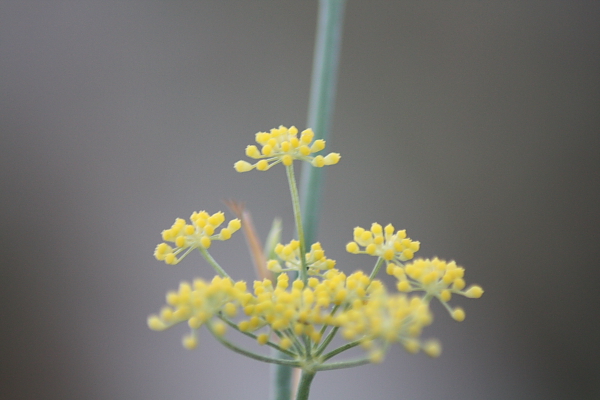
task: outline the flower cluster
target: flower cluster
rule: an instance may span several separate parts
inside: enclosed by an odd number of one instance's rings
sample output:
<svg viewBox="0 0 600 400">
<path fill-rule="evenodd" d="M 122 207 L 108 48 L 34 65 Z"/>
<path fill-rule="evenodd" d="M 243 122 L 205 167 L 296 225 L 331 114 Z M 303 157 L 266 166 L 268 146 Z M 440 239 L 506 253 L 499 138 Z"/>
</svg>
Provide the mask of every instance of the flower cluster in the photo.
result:
<svg viewBox="0 0 600 400">
<path fill-rule="evenodd" d="M 154 253 L 155 258 L 160 261 L 164 261 L 168 264 L 176 264 L 191 251 L 196 248 L 208 249 L 213 240 L 228 240 L 234 232 L 240 229 L 241 223 L 239 219 L 234 219 L 230 221 L 226 227 L 221 229 L 219 233 L 215 233 L 217 229 L 225 220 L 224 214 L 221 211 L 211 215 L 204 211 L 192 213 L 190 218 L 191 224 L 186 224 L 185 220 L 178 218 L 170 229 L 164 230 L 162 234 L 163 241 L 175 243 L 175 249 L 166 243 L 162 243 L 157 246 Z M 184 253 L 178 257 L 178 255 L 187 249 Z"/>
<path fill-rule="evenodd" d="M 383 228 L 379 223 L 373 223 L 370 230 L 359 227 L 354 228 L 354 241 L 347 244 L 346 249 L 349 252 L 355 254 L 366 254 L 383 258 L 388 263 L 408 261 L 413 258 L 415 252 L 419 250 L 420 246 L 420 242 L 414 241 L 407 237 L 405 230 L 400 230 L 396 232 L 393 225 L 389 224 Z M 364 246 L 364 251 L 359 248 Z"/>
<path fill-rule="evenodd" d="M 310 277 L 306 284 L 299 279 L 290 283 L 287 273 L 280 273 L 275 284 L 270 280 L 255 281 L 253 293 L 249 293 L 244 282 L 233 283 L 229 278 L 215 277 L 210 284 L 198 279 L 191 284 L 182 282 L 178 291 L 167 293 L 167 305 L 157 314 L 149 316 L 148 323 L 152 330 L 163 330 L 186 320 L 193 333 L 183 337 L 183 346 L 189 349 L 195 348 L 197 343 L 196 330 L 204 324 L 212 324 L 213 330 L 222 336 L 225 332 L 225 323 L 210 322 L 216 317 L 237 329 L 254 337 L 259 344 L 270 344 L 301 358 L 306 356 L 307 351 L 303 337 L 309 338 L 312 344 L 313 352 L 317 350 L 327 328 L 341 330 L 344 338 L 352 341 L 369 351 L 369 358 L 373 363 L 383 360 L 384 350 L 390 343 L 400 343 L 413 353 L 422 348 L 430 355 L 437 355 L 429 343 L 422 344 L 419 337 L 423 328 L 431 323 L 432 317 L 427 303 L 418 297 L 410 298 L 403 294 L 388 294 L 383 284 L 377 280 L 371 280 L 360 271 L 348 276 L 333 268 L 321 277 Z M 232 322 L 241 307 L 245 316 L 238 322 Z M 273 335 L 277 338 L 276 342 L 270 342 Z"/>
<path fill-rule="evenodd" d="M 251 296 L 247 293 L 245 282 L 241 281 L 234 283 L 228 278 L 216 277 L 209 283 L 197 278 L 192 284 L 185 282 L 180 283 L 179 290 L 167 293 L 166 298 L 167 305 L 161 309 L 160 313 L 149 316 L 148 324 L 151 329 L 161 331 L 186 320 L 193 332 L 183 338 L 183 346 L 189 349 L 195 348 L 197 344 L 196 330 L 200 328 L 203 324 L 208 323 L 217 315 L 225 315 L 231 317 L 236 316 L 238 307 L 248 302 Z M 215 330 L 222 335 L 225 333 L 225 325 L 217 322 Z"/>
<path fill-rule="evenodd" d="M 310 129 L 303 130 L 299 139 L 297 136 L 299 130 L 293 126 L 289 128 L 281 126 L 278 128 L 271 129 L 270 133 L 264 132 L 258 132 L 256 135 L 256 142 L 262 146 L 260 152 L 256 145 L 249 145 L 246 149 L 246 155 L 251 158 L 261 160 L 253 164 L 241 160 L 235 163 L 234 167 L 237 172 L 246 172 L 255 168 L 260 171 L 264 171 L 279 163 L 289 166 L 296 160 L 309 161 L 314 167 L 321 167 L 338 163 L 340 156 L 338 153 L 330 153 L 325 156 L 320 155 L 314 156 L 312 154 L 319 152 L 325 148 L 325 141 L 320 139 L 313 142 L 314 132 Z"/>
<path fill-rule="evenodd" d="M 155 258 L 174 265 L 196 247 L 219 275 L 209 282 L 198 279 L 191 283 L 182 283 L 178 291 L 168 292 L 166 299 L 167 305 L 147 320 L 152 330 L 163 330 L 186 321 L 192 332 L 183 338 L 183 346 L 190 349 L 197 347 L 197 330 L 204 325 L 226 347 L 257 360 L 300 368 L 312 374 L 316 371 L 350 367 L 370 362 L 381 362 L 389 345 L 399 343 L 412 353 L 422 350 L 433 357 L 440 355 L 441 347 L 437 341 L 422 341 L 421 336 L 423 329 L 434 321 L 428 304 L 434 298 L 438 299 L 457 322 L 465 319 L 465 312 L 460 308 L 451 308 L 448 304 L 454 294 L 478 299 L 484 293 L 480 286 L 472 286 L 465 290 L 464 269 L 451 262 L 438 259 L 413 259 L 421 244 L 407 237 L 406 231 L 373 223 L 369 230 L 359 227 L 354 228 L 353 239 L 345 248 L 349 253 L 376 256 L 377 260 L 370 275 L 358 271 L 348 275 L 335 268 L 336 262 L 326 257 L 320 243 L 314 243 L 308 250 L 304 241 L 299 197 L 292 168 L 287 169 L 298 238 L 284 245 L 273 238 L 265 252 L 272 257 L 265 264 L 276 278 L 253 282 L 253 290 L 249 291 L 244 281 L 234 282 L 208 252 L 212 240 L 228 240 L 241 226 L 240 219 L 234 219 L 216 233 L 225 220 L 222 211 L 211 215 L 204 211 L 192 213 L 189 224 L 178 218 L 171 228 L 162 232 L 163 241 L 175 244 L 160 243 L 155 250 Z M 335 164 L 340 160 L 339 154 L 313 155 L 326 147 L 324 140 L 314 140 L 314 133 L 308 128 L 297 137 L 298 129 L 281 127 L 256 134 L 256 142 L 262 146 L 260 151 L 253 145 L 246 147 L 246 156 L 260 160 L 253 164 L 239 160 L 234 167 L 239 173 L 253 169 L 266 170 L 278 163 L 290 167 L 295 159 L 308 162 L 317 167 Z M 273 347 L 288 357 L 282 358 L 268 357 L 243 349 L 227 339 L 225 335 L 228 326 L 263 345 Z M 360 345 L 368 354 L 359 360 L 328 363 L 329 359 L 344 351 Z M 396 290 L 390 293 L 376 276 L 384 262 L 387 273 L 397 279 Z M 335 350 L 325 351 L 338 332 L 348 342 Z"/>
<path fill-rule="evenodd" d="M 342 335 L 347 340 L 360 340 L 361 346 L 369 351 L 369 357 L 372 362 L 382 362 L 384 355 L 385 349 L 389 344 L 397 342 L 402 344 L 408 352 L 415 353 L 422 349 L 429 355 L 435 357 L 441 353 L 441 346 L 434 341 L 428 341 L 423 344 L 419 339 L 422 329 L 432 323 L 432 316 L 427 303 L 422 298 L 416 297 L 411 298 L 401 295 L 390 295 L 382 291 L 367 302 L 353 302 L 352 307 L 336 319 L 342 328 Z"/>
<path fill-rule="evenodd" d="M 389 264 L 387 270 L 388 274 L 395 276 L 398 280 L 397 287 L 399 291 L 403 292 L 424 291 L 427 297 L 435 297 L 443 304 L 453 318 L 458 321 L 464 320 L 465 316 L 464 310 L 460 308 L 451 309 L 448 304 L 453 294 L 457 294 L 472 298 L 480 298 L 484 292 L 480 286 L 474 285 L 464 291 L 466 284 L 464 280 L 464 268 L 457 266 L 454 261 L 448 262 L 436 258 L 432 259 L 418 259 L 404 266 L 404 268 Z"/>
<path fill-rule="evenodd" d="M 275 273 L 291 271 L 299 271 L 302 267 L 302 263 L 300 251 L 300 244 L 298 240 L 292 240 L 288 245 L 278 244 L 275 246 L 274 251 L 281 261 L 285 262 L 285 268 L 282 267 L 280 262 L 274 259 L 270 260 L 267 265 L 268 269 Z M 324 271 L 332 269 L 336 264 L 335 260 L 326 258 L 323 250 L 319 242 L 312 244 L 310 252 L 305 254 L 306 267 L 309 275 L 317 275 Z"/>
</svg>

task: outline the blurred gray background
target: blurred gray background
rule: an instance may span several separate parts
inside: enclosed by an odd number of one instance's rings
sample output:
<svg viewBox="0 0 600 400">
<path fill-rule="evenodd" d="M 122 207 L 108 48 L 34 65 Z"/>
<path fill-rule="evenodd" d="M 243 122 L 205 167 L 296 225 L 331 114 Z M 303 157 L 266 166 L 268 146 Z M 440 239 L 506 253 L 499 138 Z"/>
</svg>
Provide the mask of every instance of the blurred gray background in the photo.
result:
<svg viewBox="0 0 600 400">
<path fill-rule="evenodd" d="M 164 292 L 198 275 L 208 279 L 214 274 L 196 253 L 177 266 L 167 266 L 152 258 L 162 230 L 196 210 L 224 211 L 223 198 L 245 200 L 261 235 L 265 235 L 274 216 L 284 216 L 284 240 L 292 239 L 293 229 L 284 170 L 238 174 L 232 168 L 256 133 L 283 124 L 305 127 L 317 7 L 317 1 L 4 1 L 0 2 L 0 217 L 2 252 L 0 308 L 0 399 L 266 399 L 269 367 L 228 352 L 203 329 L 199 349 L 187 352 L 180 345 L 185 325 L 158 334 L 146 328 L 146 317 L 164 305 Z M 423 244 L 419 256 L 454 259 L 466 268 L 466 282 L 481 284 L 487 292 L 480 300 L 456 300 L 467 310 L 467 319 L 459 325 L 437 307 L 435 324 L 424 333 L 442 340 L 445 353 L 435 360 L 394 348 L 383 364 L 317 374 L 312 391 L 313 399 L 600 399 L 600 335 L 598 289 L 600 282 L 600 3 L 590 1 L 420 2 L 350 0 L 347 7 L 333 136 L 327 148 L 342 154 L 341 162 L 327 171 L 320 241 L 345 272 L 371 267 L 372 260 L 344 253 L 354 226 L 390 222 Z M 237 279 L 254 280 L 241 234 L 213 246 L 213 254 Z"/>
</svg>

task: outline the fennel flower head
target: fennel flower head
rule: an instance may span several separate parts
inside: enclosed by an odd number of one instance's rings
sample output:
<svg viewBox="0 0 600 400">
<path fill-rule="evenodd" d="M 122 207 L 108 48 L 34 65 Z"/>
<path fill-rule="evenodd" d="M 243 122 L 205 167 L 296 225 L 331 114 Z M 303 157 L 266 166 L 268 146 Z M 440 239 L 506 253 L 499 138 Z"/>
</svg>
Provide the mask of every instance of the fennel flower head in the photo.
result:
<svg viewBox="0 0 600 400">
<path fill-rule="evenodd" d="M 209 253 L 213 241 L 226 241 L 242 227 L 249 243 L 258 241 L 242 217 L 226 221 L 224 213 L 193 212 L 188 221 L 178 218 L 172 226 L 161 233 L 163 241 L 155 249 L 155 258 L 172 266 L 196 249 L 218 274 L 210 281 L 198 278 L 190 282 L 182 282 L 177 290 L 169 291 L 165 297 L 166 304 L 156 313 L 149 316 L 147 322 L 152 330 L 160 331 L 185 323 L 190 330 L 182 339 L 183 346 L 188 349 L 197 348 L 200 328 L 206 327 L 216 339 L 231 350 L 260 361 L 300 368 L 312 372 L 336 369 L 381 362 L 391 344 L 400 344 L 410 353 L 422 351 L 433 357 L 441 355 L 441 345 L 436 339 L 422 339 L 423 330 L 433 322 L 430 301 L 439 301 L 455 321 L 464 321 L 466 312 L 460 307 L 454 307 L 449 304 L 455 295 L 479 299 L 484 289 L 476 285 L 466 288 L 465 269 L 454 262 L 435 258 L 415 258 L 421 243 L 410 238 L 404 229 L 397 229 L 391 224 L 372 223 L 370 228 L 356 227 L 345 251 L 357 256 L 357 262 L 375 260 L 370 273 L 358 270 L 348 274 L 339 269 L 336 261 L 327 257 L 320 242 L 305 243 L 298 194 L 292 167 L 294 161 L 306 162 L 318 168 L 339 163 L 339 153 L 317 154 L 325 149 L 325 141 L 318 139 L 310 128 L 299 133 L 297 128 L 281 126 L 255 135 L 256 145 L 247 145 L 245 153 L 254 163 L 241 160 L 234 164 L 235 171 L 245 172 L 255 169 L 263 172 L 280 163 L 286 167 L 298 237 L 281 243 L 280 232 L 271 232 L 267 246 L 257 259 L 272 278 L 257 280 L 251 285 L 233 279 Z M 238 336 L 275 349 L 283 358 L 255 353 L 240 346 L 231 339 L 230 331 L 234 331 Z M 329 361 L 338 354 L 355 347 L 361 347 L 367 354 L 357 360 Z M 376 276 L 383 266 L 387 274 L 397 279 L 390 290 Z M 339 348 L 330 349 L 337 334 L 344 343 Z"/>
</svg>

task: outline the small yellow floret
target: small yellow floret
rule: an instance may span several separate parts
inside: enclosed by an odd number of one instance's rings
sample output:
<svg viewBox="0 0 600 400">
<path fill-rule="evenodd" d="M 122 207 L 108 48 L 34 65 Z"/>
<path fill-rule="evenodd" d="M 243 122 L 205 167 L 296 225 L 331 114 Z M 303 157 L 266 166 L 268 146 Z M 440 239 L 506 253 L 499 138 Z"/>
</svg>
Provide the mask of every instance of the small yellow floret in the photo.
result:
<svg viewBox="0 0 600 400">
<path fill-rule="evenodd" d="M 248 321 L 242 321 L 238 324 L 238 328 L 243 332 L 247 332 L 246 331 L 250 330 L 250 322 Z"/>
<path fill-rule="evenodd" d="M 224 336 L 227 330 L 227 328 L 226 324 L 221 321 L 218 321 L 213 324 L 213 328 L 214 332 L 217 336 Z"/>
<path fill-rule="evenodd" d="M 394 259 L 395 253 L 393 249 L 386 249 L 382 256 L 386 261 L 390 261 Z"/>
<path fill-rule="evenodd" d="M 347 244 L 346 247 L 347 252 L 351 253 L 356 254 L 359 250 L 358 244 L 355 242 L 351 242 Z"/>
<path fill-rule="evenodd" d="M 200 243 L 202 246 L 203 247 L 207 249 L 211 246 L 211 240 L 208 236 L 204 236 L 200 239 Z"/>
<path fill-rule="evenodd" d="M 165 330 L 167 326 L 163 323 L 159 317 L 155 315 L 150 315 L 152 316 L 148 317 L 147 323 L 149 328 L 156 331 L 160 331 Z"/>
<path fill-rule="evenodd" d="M 432 340 L 424 344 L 423 349 L 424 352 L 431 357 L 435 358 L 440 356 L 441 354 L 442 349 L 441 345 L 438 341 Z"/>
<path fill-rule="evenodd" d="M 246 172 L 252 170 L 254 167 L 249 163 L 245 161 L 241 160 L 234 164 L 234 167 L 237 172 Z"/>
<path fill-rule="evenodd" d="M 282 161 L 284 165 L 288 166 L 292 165 L 293 161 L 293 159 L 289 154 L 288 156 L 287 154 L 282 157 Z"/>
<path fill-rule="evenodd" d="M 324 149 L 325 147 L 325 141 L 320 139 L 314 142 L 310 148 L 310 151 L 314 153 L 318 152 Z"/>
<path fill-rule="evenodd" d="M 265 160 L 260 160 L 256 165 L 257 170 L 261 171 L 265 171 L 265 170 L 269 169 L 269 165 L 267 161 Z"/>
<path fill-rule="evenodd" d="M 306 144 L 310 143 L 313 139 L 314 135 L 314 133 L 312 129 L 309 128 L 302 131 L 301 136 L 301 141 Z"/>
<path fill-rule="evenodd" d="M 465 296 L 471 298 L 480 298 L 484 292 L 482 288 L 479 286 L 472 286 L 466 291 Z"/>
<path fill-rule="evenodd" d="M 272 153 L 273 149 L 271 145 L 270 144 L 265 144 L 261 150 L 261 152 L 264 156 L 268 156 Z"/>
<path fill-rule="evenodd" d="M 466 285 L 465 281 L 461 278 L 457 278 L 456 280 L 455 278 L 453 285 L 453 289 L 460 290 L 462 290 L 465 286 Z"/>
<path fill-rule="evenodd" d="M 251 158 L 255 158 L 255 159 L 260 157 L 260 153 L 255 145 L 250 145 L 246 147 L 246 155 Z"/>
<path fill-rule="evenodd" d="M 226 303 L 223 309 L 223 310 L 228 317 L 234 317 L 237 313 L 237 308 L 234 303 L 228 302 L 230 303 Z"/>
<path fill-rule="evenodd" d="M 241 223 L 240 219 L 236 219 L 238 218 L 231 220 L 228 224 L 228 229 L 234 232 L 240 229 L 241 227 Z"/>
<path fill-rule="evenodd" d="M 186 349 L 191 350 L 196 348 L 198 344 L 197 338 L 192 334 L 183 337 L 182 342 L 182 344 Z"/>
<path fill-rule="evenodd" d="M 377 349 L 375 350 L 370 352 L 369 355 L 369 360 L 373 363 L 379 363 L 383 362 L 384 358 L 384 354 L 383 350 L 379 349 Z"/>
<path fill-rule="evenodd" d="M 414 353 L 413 354 L 418 352 L 420 348 L 420 345 L 418 341 L 416 340 L 407 340 L 404 344 L 405 349 L 410 353 Z"/>
<path fill-rule="evenodd" d="M 264 345 L 268 342 L 269 338 L 269 335 L 265 333 L 264 333 L 257 336 L 257 341 L 260 345 Z"/>
<path fill-rule="evenodd" d="M 312 160 L 311 164 L 316 167 L 322 167 L 326 165 L 325 162 L 324 157 L 320 155 L 318 155 Z"/>
<path fill-rule="evenodd" d="M 329 153 L 324 159 L 324 164 L 327 165 L 333 165 L 338 163 L 341 157 L 339 153 Z"/>
<path fill-rule="evenodd" d="M 226 228 L 223 228 L 220 233 L 219 235 L 222 240 L 226 240 L 230 239 L 232 234 L 230 230 Z"/>
<path fill-rule="evenodd" d="M 397 289 L 402 292 L 407 292 L 411 291 L 411 286 L 408 280 L 401 280 L 403 281 L 399 281 L 397 285 Z"/>
<path fill-rule="evenodd" d="M 452 311 L 451 315 L 453 319 L 459 322 L 462 322 L 465 318 L 466 315 L 465 314 L 464 310 L 460 308 L 456 308 Z"/>
<path fill-rule="evenodd" d="M 279 344 L 279 346 L 285 350 L 289 349 L 292 345 L 292 340 L 286 337 L 284 338 L 282 338 Z"/>
<path fill-rule="evenodd" d="M 446 302 L 450 301 L 451 297 L 451 293 L 450 290 L 446 289 L 444 291 L 443 289 L 441 293 L 440 294 L 440 299 L 445 302 Z"/>
</svg>

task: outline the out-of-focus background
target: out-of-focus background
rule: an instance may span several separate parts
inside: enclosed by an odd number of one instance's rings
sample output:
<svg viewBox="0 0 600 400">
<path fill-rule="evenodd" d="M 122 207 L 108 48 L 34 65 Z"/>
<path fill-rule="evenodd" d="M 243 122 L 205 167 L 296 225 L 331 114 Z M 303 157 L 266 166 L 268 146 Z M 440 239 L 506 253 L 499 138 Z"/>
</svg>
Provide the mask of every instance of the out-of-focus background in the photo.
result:
<svg viewBox="0 0 600 400">
<path fill-rule="evenodd" d="M 0 399 L 266 399 L 269 367 L 229 352 L 202 330 L 199 350 L 185 351 L 179 342 L 188 329 L 182 325 L 160 334 L 146 328 L 146 317 L 164 305 L 164 294 L 183 280 L 214 275 L 197 253 L 177 266 L 165 266 L 151 256 L 163 229 L 196 210 L 225 211 L 222 199 L 242 199 L 253 213 L 259 234 L 266 235 L 273 217 L 283 216 L 285 241 L 294 235 L 284 169 L 238 174 L 232 168 L 256 133 L 283 124 L 305 127 L 317 7 L 317 1 L 15 1 L 0 2 L 0 227 L 2 248 L 0 326 Z M 466 268 L 466 282 L 481 284 L 486 291 L 481 300 L 456 300 L 468 313 L 464 323 L 455 323 L 437 306 L 435 323 L 424 334 L 442 340 L 445 353 L 438 359 L 408 354 L 396 346 L 383 364 L 317 374 L 312 391 L 313 399 L 600 399 L 600 335 L 598 290 L 600 269 L 600 3 L 573 1 L 486 2 L 349 1 L 346 13 L 337 104 L 329 149 L 343 154 L 340 164 L 328 168 L 319 240 L 345 272 L 372 267 L 369 257 L 350 256 L 343 251 L 354 226 L 390 222 L 423 244 L 419 256 L 454 259 Z M 254 280 L 240 233 L 227 243 L 215 243 L 211 252 L 237 279 Z"/>
</svg>

